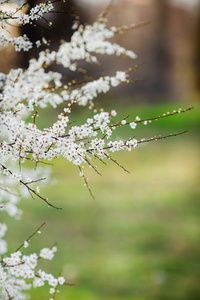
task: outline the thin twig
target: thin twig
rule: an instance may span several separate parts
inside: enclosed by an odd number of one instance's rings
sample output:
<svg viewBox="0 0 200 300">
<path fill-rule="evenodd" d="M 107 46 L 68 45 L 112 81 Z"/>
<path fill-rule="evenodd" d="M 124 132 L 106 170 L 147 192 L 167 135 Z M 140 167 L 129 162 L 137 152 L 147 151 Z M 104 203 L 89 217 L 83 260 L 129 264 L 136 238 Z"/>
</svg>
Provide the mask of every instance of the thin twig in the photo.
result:
<svg viewBox="0 0 200 300">
<path fill-rule="evenodd" d="M 25 241 L 29 242 L 32 237 L 36 234 L 39 232 L 37 231 L 41 231 L 40 230 L 45 224 L 45 222 L 43 222 L 35 231 L 35 232 L 30 235 Z M 24 245 L 24 241 L 15 251 L 16 252 L 20 250 Z"/>
<path fill-rule="evenodd" d="M 27 188 L 33 199 L 33 195 L 30 193 L 32 193 L 41 199 L 50 207 L 52 207 L 57 209 L 61 209 L 63 208 L 59 208 L 53 205 L 49 202 L 48 202 L 47 198 L 45 198 L 41 196 L 34 190 L 28 186 L 28 183 L 23 182 L 25 181 L 19 180 L 19 182 Z M 2 164 L 0 164 L 4 170 L 7 170 L 11 175 L 13 174 L 12 171 L 11 171 Z"/>
<path fill-rule="evenodd" d="M 126 169 L 124 168 L 126 167 L 124 167 L 117 162 L 117 160 L 114 160 L 110 155 L 106 154 L 105 155 L 106 157 L 116 164 L 120 167 L 125 171 L 130 174 L 130 172 Z"/>
</svg>

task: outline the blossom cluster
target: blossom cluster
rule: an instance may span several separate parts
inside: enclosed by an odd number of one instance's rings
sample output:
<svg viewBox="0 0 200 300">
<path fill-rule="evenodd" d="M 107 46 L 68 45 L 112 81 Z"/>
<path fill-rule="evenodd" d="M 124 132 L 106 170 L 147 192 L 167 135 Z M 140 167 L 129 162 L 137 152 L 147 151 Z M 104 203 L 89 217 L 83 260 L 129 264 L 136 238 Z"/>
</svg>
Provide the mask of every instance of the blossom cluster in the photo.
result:
<svg viewBox="0 0 200 300">
<path fill-rule="evenodd" d="M 40 3 L 31 8 L 29 13 L 25 13 L 26 1 L 22 0 L 14 0 L 10 1 L 2 0 L 0 2 L 0 28 L 2 32 L 0 32 L 0 47 L 4 47 L 9 44 L 13 45 L 16 51 L 29 51 L 33 47 L 33 43 L 29 41 L 28 37 L 26 35 L 15 37 L 7 35 L 10 31 L 10 27 L 13 25 L 20 25 L 32 24 L 36 21 L 43 18 L 44 15 L 54 10 L 53 2 L 49 1 L 44 3 Z M 38 40 L 36 44 L 40 43 Z M 7 11 L 8 5 L 10 5 Z M 51 26 L 51 23 L 48 24 Z"/>
<path fill-rule="evenodd" d="M 22 166 L 28 159 L 37 163 L 43 160 L 50 160 L 62 156 L 74 164 L 80 167 L 84 164 L 89 164 L 92 156 L 102 159 L 109 156 L 109 152 L 134 148 L 137 146 L 137 140 L 105 142 L 111 137 L 114 130 L 120 126 L 126 125 L 125 119 L 113 125 L 113 119 L 118 114 L 113 110 L 109 113 L 102 110 L 95 113 L 95 108 L 93 117 L 85 120 L 85 123 L 79 126 L 72 126 L 70 115 L 73 105 L 77 104 L 83 106 L 94 107 L 94 99 L 101 93 L 106 93 L 112 88 L 120 84 L 129 82 L 129 71 L 118 71 L 112 76 L 101 76 L 96 79 L 86 81 L 77 88 L 70 83 L 66 83 L 62 73 L 46 70 L 52 63 L 56 63 L 72 71 L 78 70 L 80 59 L 92 63 L 98 64 L 97 54 L 101 54 L 126 56 L 132 59 L 136 58 L 135 53 L 107 40 L 114 36 L 118 29 L 114 26 L 108 29 L 106 25 L 107 20 L 104 14 L 92 25 L 79 25 L 72 36 L 71 41 L 61 44 L 57 51 L 41 51 L 38 58 L 31 59 L 27 70 L 13 69 L 7 74 L 0 73 L 0 107 L 1 111 L 0 118 L 0 135 L 1 139 L 0 148 L 0 174 L 9 178 L 28 188 L 28 191 L 38 195 L 37 191 L 30 189 L 25 178 L 23 169 L 13 170 L 13 160 Z M 39 129 L 35 122 L 37 108 L 45 108 L 50 104 L 54 109 L 62 103 L 67 103 L 62 113 L 58 114 L 58 119 L 50 127 Z M 38 10 L 42 14 L 54 9 L 49 1 L 44 4 L 38 5 L 30 11 L 32 18 Z M 33 122 L 26 123 L 26 118 L 32 114 Z M 136 128 L 136 120 L 130 124 L 131 128 Z M 22 14 L 16 20 L 22 20 Z M 23 20 L 29 18 L 24 14 Z M 26 21 L 20 21 L 24 26 Z"/>
<path fill-rule="evenodd" d="M 4 256 L 1 261 L 0 270 L 0 284 L 1 288 L 0 291 L 0 295 L 1 299 L 14 299 L 12 300 L 26 299 L 26 295 L 21 292 L 28 290 L 33 286 L 35 288 L 43 286 L 46 282 L 50 287 L 50 294 L 55 294 L 59 292 L 58 287 L 66 283 L 64 277 L 60 276 L 56 278 L 51 274 L 49 274 L 44 271 L 40 269 L 36 271 L 38 264 L 39 259 L 41 258 L 49 260 L 52 260 L 57 249 L 56 247 L 51 248 L 42 248 L 38 256 L 35 252 L 29 255 L 23 255 L 21 251 L 12 252 L 10 256 Z M 26 248 L 30 245 L 26 240 L 22 247 Z M 0 229 L 5 230 L 5 225 L 0 223 Z M 26 282 L 26 279 L 29 279 L 29 283 Z"/>
</svg>

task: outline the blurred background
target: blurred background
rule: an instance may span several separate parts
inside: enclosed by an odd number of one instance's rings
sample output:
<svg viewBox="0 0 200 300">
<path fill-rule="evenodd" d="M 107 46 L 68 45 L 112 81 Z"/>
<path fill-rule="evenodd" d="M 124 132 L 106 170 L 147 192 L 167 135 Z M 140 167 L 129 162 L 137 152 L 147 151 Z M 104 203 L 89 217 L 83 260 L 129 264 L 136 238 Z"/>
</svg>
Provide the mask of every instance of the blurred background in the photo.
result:
<svg viewBox="0 0 200 300">
<path fill-rule="evenodd" d="M 115 37 L 116 42 L 136 52 L 139 58 L 135 61 L 123 59 L 120 60 L 114 56 L 107 57 L 99 57 L 103 64 L 105 73 L 113 74 L 115 70 L 121 67 L 126 69 L 135 65 L 143 62 L 143 66 L 138 70 L 135 76 L 144 82 L 126 87 L 120 89 L 130 102 L 138 101 L 138 99 L 149 102 L 158 102 L 169 101 L 172 95 L 176 101 L 183 101 L 190 102 L 191 97 L 198 99 L 200 88 L 200 32 L 200 0 L 114 0 L 109 16 L 109 25 L 121 26 L 133 23 L 138 24 L 142 22 L 150 22 L 145 26 Z M 26 33 L 33 42 L 39 39 L 43 36 L 51 40 L 51 48 L 56 50 L 61 40 L 69 41 L 72 33 L 71 27 L 73 20 L 72 16 L 75 12 L 80 18 L 81 23 L 92 23 L 105 8 L 109 4 L 110 0 L 69 0 L 64 3 L 58 1 L 55 5 L 55 12 L 44 17 L 47 21 L 51 20 L 54 25 L 51 32 L 45 20 L 40 21 L 39 26 L 23 26 L 23 33 Z M 2 71 L 8 71 L 12 65 L 27 67 L 29 58 L 38 54 L 36 50 L 23 54 L 13 54 L 12 60 L 9 58 L 10 64 L 3 58 L 5 54 L 10 55 L 11 48 L 6 48 L 5 53 L 2 54 L 0 60 Z M 93 75 L 100 72 L 92 66 L 87 66 L 91 71 Z M 38 0 L 29 0 L 30 8 L 41 1 Z M 66 73 L 66 76 L 70 77 L 70 73 Z"/>
<path fill-rule="evenodd" d="M 188 134 L 142 146 L 130 153 L 126 152 L 112 156 L 132 174 L 127 173 L 110 161 L 105 166 L 95 161 L 102 176 L 99 176 L 91 170 L 86 170 L 90 186 L 95 196 L 93 201 L 79 176 L 79 171 L 64 160 L 55 161 L 52 171 L 53 183 L 40 192 L 49 198 L 50 202 L 62 208 L 60 212 L 47 207 L 38 200 L 27 199 L 21 203 L 24 213 L 21 222 L 9 220 L 10 228 L 15 227 L 15 235 L 9 229 L 8 236 L 11 252 L 22 242 L 45 220 L 46 224 L 41 236 L 34 237 L 29 250 L 38 252 L 40 248 L 58 244 L 58 252 L 52 263 L 40 261 L 47 271 L 64 275 L 68 283 L 76 284 L 74 287 L 64 287 L 56 299 L 101 300 L 195 300 L 200 299 L 200 224 L 199 151 L 200 47 L 200 1 L 185 0 L 115 0 L 109 15 L 109 25 L 119 26 L 149 21 L 148 25 L 115 37 L 116 42 L 136 52 L 138 58 L 134 61 L 112 57 L 107 58 L 99 57 L 106 74 L 112 74 L 119 69 L 125 70 L 144 61 L 142 66 L 132 76 L 140 81 L 133 84 L 122 86 L 104 96 L 100 95 L 95 101 L 107 109 L 115 109 L 119 112 L 117 121 L 129 114 L 132 119 L 137 115 L 143 118 L 154 117 L 180 107 L 195 106 L 193 111 L 157 121 L 147 126 L 139 125 L 134 132 L 126 128 L 116 132 L 117 138 L 126 139 L 134 134 L 137 139 L 188 130 Z M 63 10 L 76 11 L 83 23 L 92 23 L 110 1 L 72 0 L 57 6 Z M 68 14 L 52 14 L 56 34 L 44 33 L 52 42 L 52 49 L 56 49 L 60 40 L 70 40 L 72 19 Z M 27 67 L 29 56 L 37 56 L 36 51 L 29 54 L 15 54 L 7 47 L 0 55 L 0 70 L 6 72 L 12 67 L 20 66 Z M 37 290 L 32 290 L 32 299 L 48 299 L 48 287 L 43 287 Z M 40 118 L 39 126 L 43 127 L 50 120 L 54 120 L 58 112 L 49 111 Z M 73 116 L 80 124 L 88 117 L 87 110 L 76 109 Z M 26 28 L 26 33 L 33 40 L 37 40 L 30 28 Z M 95 77 L 99 76 L 98 69 L 91 67 L 90 72 Z M 69 80 L 75 74 L 64 73 Z M 6 64 L 3 55 L 9 55 Z"/>
</svg>

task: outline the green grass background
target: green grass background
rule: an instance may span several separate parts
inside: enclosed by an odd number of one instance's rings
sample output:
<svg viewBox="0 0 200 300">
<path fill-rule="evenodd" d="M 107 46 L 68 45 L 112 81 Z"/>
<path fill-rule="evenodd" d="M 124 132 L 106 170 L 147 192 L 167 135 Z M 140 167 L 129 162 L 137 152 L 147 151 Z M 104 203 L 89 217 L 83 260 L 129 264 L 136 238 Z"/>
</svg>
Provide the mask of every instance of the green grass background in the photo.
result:
<svg viewBox="0 0 200 300">
<path fill-rule="evenodd" d="M 48 208 L 40 199 L 29 198 L 22 201 L 20 205 L 24 211 L 21 221 L 17 222 L 9 218 L 8 222 L 9 229 L 7 235 L 11 251 L 15 250 L 43 221 L 47 222 L 40 235 L 33 237 L 30 248 L 25 249 L 25 254 L 34 251 L 38 253 L 41 247 L 50 247 L 56 242 L 58 246 L 58 251 L 53 261 L 40 261 L 40 267 L 55 275 L 62 274 L 68 283 L 75 283 L 74 287 L 63 286 L 56 299 L 104 300 L 200 300 L 200 240 L 199 145 L 199 107 L 195 106 L 195 110 L 157 121 L 145 126 L 140 124 L 135 131 L 127 128 L 118 131 L 117 135 L 121 138 L 125 139 L 131 135 L 138 139 L 151 136 L 189 130 L 187 134 L 138 147 L 132 152 L 115 153 L 113 157 L 122 165 L 129 170 L 130 175 L 109 160 L 106 166 L 97 161 L 93 161 L 103 176 L 98 176 L 95 172 L 85 167 L 91 189 L 95 196 L 95 200 L 91 198 L 80 177 L 78 169 L 62 159 L 54 162 L 52 177 L 56 179 L 55 183 L 42 188 L 41 194 L 47 196 L 52 204 L 62 207 L 62 211 Z M 133 120 L 137 114 L 142 118 L 153 117 L 178 108 L 177 104 L 168 103 L 154 106 L 146 105 L 126 106 L 120 109 L 119 120 L 129 114 Z M 48 286 L 31 290 L 31 299 L 49 299 Z M 87 118 L 84 112 L 76 111 L 75 116 L 80 123 Z M 45 126 L 47 119 L 42 115 L 40 127 Z M 53 120 L 55 116 L 49 111 L 47 120 Z M 3 220 L 9 217 L 3 215 Z"/>
</svg>

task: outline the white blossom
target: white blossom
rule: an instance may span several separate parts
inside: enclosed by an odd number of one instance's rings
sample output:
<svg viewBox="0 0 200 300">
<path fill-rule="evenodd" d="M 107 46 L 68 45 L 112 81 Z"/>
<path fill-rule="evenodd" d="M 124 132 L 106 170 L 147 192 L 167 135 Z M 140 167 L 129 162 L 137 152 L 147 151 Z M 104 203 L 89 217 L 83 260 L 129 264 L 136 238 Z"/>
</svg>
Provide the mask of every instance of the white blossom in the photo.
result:
<svg viewBox="0 0 200 300">
<path fill-rule="evenodd" d="M 130 126 L 133 130 L 134 129 L 136 128 L 137 124 L 138 123 L 132 122 L 131 121 Z"/>
<path fill-rule="evenodd" d="M 47 248 L 43 248 L 40 252 L 40 257 L 43 257 L 41 258 L 52 260 L 53 256 L 54 258 L 54 252 L 57 250 Z"/>
</svg>

